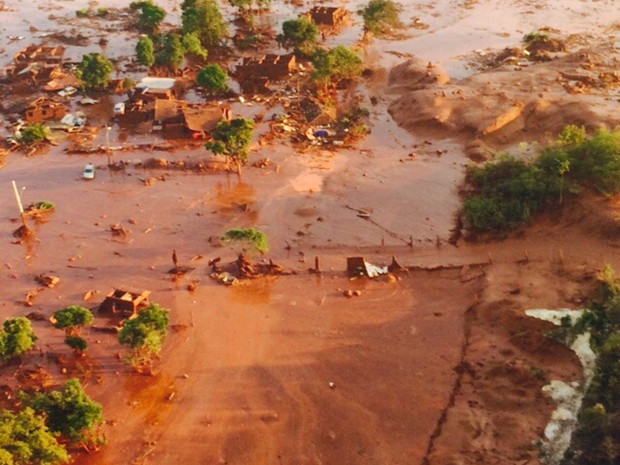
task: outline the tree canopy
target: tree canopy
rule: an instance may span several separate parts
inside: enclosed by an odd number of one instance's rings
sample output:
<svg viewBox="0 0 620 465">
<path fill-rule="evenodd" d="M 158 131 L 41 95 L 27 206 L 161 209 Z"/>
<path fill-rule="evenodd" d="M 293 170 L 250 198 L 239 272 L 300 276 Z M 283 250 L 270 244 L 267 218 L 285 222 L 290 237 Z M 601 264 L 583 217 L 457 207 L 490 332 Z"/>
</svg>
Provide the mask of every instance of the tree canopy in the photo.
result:
<svg viewBox="0 0 620 465">
<path fill-rule="evenodd" d="M 78 305 L 73 305 L 61 310 L 56 311 L 53 316 L 56 321 L 55 328 L 70 329 L 91 324 L 93 320 L 93 315 L 90 310 Z"/>
<path fill-rule="evenodd" d="M 131 11 L 135 11 L 140 10 L 140 15 L 138 21 L 138 25 L 139 29 L 150 34 L 152 34 L 156 32 L 166 15 L 165 10 L 154 4 L 151 0 L 145 1 L 137 1 L 130 4 Z"/>
<path fill-rule="evenodd" d="M 169 311 L 156 304 L 153 304 L 139 312 L 136 318 L 126 320 L 118 336 L 120 344 L 129 346 L 132 350 L 130 361 L 136 368 L 140 368 L 145 365 L 152 363 L 153 358 L 157 356 L 161 351 L 167 332 L 167 328 L 169 321 Z"/>
<path fill-rule="evenodd" d="M 200 40 L 203 46 L 208 48 L 219 45 L 226 35 L 227 31 L 225 23 L 216 1 L 212 0 L 191 0 L 193 1 L 183 3 L 182 22 L 183 33 L 196 33 Z"/>
<path fill-rule="evenodd" d="M 182 39 L 182 43 L 185 53 L 185 54 L 194 56 L 205 60 L 208 55 L 207 51 L 202 45 L 199 38 L 197 32 L 189 33 L 183 35 Z"/>
<path fill-rule="evenodd" d="M 223 121 L 219 122 L 213 134 L 213 141 L 206 143 L 205 147 L 214 153 L 223 155 L 235 162 L 237 166 L 237 171 L 240 175 L 241 165 L 247 162 L 249 154 L 249 146 L 253 137 L 254 129 L 254 121 L 246 118 L 236 118 L 229 121 Z"/>
<path fill-rule="evenodd" d="M 27 407 L 16 414 L 4 409 L 0 413 L 0 464 L 5 465 L 55 465 L 68 462 L 70 458 L 65 449 L 57 440 L 46 425 L 44 417 L 37 415 L 33 409 Z"/>
<path fill-rule="evenodd" d="M 77 75 L 86 89 L 102 89 L 108 86 L 111 74 L 113 70 L 113 64 L 104 56 L 98 53 L 91 53 L 84 56 L 82 60 L 78 65 Z"/>
<path fill-rule="evenodd" d="M 178 35 L 173 33 L 169 33 L 163 39 L 163 46 L 161 52 L 157 55 L 156 60 L 157 64 L 165 66 L 177 71 L 183 62 L 185 55 L 185 50 L 181 41 Z"/>
<path fill-rule="evenodd" d="M 222 243 L 239 242 L 251 247 L 261 253 L 266 253 L 269 249 L 267 235 L 262 231 L 252 228 L 247 228 L 243 229 L 232 229 L 226 232 L 220 239 Z"/>
<path fill-rule="evenodd" d="M 324 84 L 337 84 L 341 81 L 345 80 L 354 79 L 360 76 L 364 68 L 362 61 L 358 54 L 351 49 L 341 45 L 339 45 L 328 51 L 321 49 L 317 49 L 314 54 L 312 62 L 314 67 L 311 77 L 316 82 Z"/>
<path fill-rule="evenodd" d="M 48 428 L 53 432 L 61 435 L 72 442 L 88 442 L 95 439 L 94 428 L 103 421 L 101 405 L 91 400 L 82 387 L 78 379 L 73 379 L 68 381 L 58 390 L 47 393 L 37 393 L 29 401 L 30 405 L 36 412 L 46 414 Z"/>
<path fill-rule="evenodd" d="M 27 318 L 21 317 L 6 319 L 0 332 L 0 363 L 9 359 L 22 354 L 31 349 L 34 343 L 37 339 L 32 329 L 30 321 Z"/>
<path fill-rule="evenodd" d="M 310 56 L 316 47 L 318 35 L 318 29 L 316 25 L 308 20 L 305 16 L 299 18 L 285 21 L 282 26 L 282 33 L 277 35 L 276 40 L 285 47 L 290 48 L 294 48 L 296 53 L 301 55 Z"/>
<path fill-rule="evenodd" d="M 196 79 L 196 83 L 207 90 L 212 93 L 222 92 L 228 90 L 227 79 L 228 81 L 228 75 L 219 64 L 212 64 L 214 65 L 209 65 L 201 69 L 197 75 Z"/>
<path fill-rule="evenodd" d="M 384 34 L 401 25 L 399 17 L 400 7 L 392 0 L 370 0 L 366 7 L 359 11 L 363 18 L 364 22 L 364 28 L 376 35 Z"/>
<path fill-rule="evenodd" d="M 137 61 L 148 68 L 152 67 L 155 62 L 155 49 L 153 40 L 148 36 L 142 36 L 138 41 L 136 48 Z"/>
</svg>

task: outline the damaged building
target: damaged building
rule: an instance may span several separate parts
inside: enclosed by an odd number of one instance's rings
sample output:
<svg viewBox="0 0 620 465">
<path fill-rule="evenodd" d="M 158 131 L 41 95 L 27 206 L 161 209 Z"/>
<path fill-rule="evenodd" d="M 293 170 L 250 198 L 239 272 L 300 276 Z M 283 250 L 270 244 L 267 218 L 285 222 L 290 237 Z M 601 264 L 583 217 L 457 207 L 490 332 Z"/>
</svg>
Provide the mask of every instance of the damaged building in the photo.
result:
<svg viewBox="0 0 620 465">
<path fill-rule="evenodd" d="M 296 70 L 296 62 L 294 54 L 277 55 L 275 54 L 268 54 L 257 58 L 244 58 L 241 64 L 237 66 L 235 73 L 239 80 L 243 90 L 247 92 L 268 90 L 270 82 L 286 80 L 290 74 Z"/>
<path fill-rule="evenodd" d="M 66 106 L 62 103 L 46 97 L 41 97 L 29 103 L 24 113 L 24 120 L 29 124 L 42 123 L 40 122 L 51 120 L 60 120 L 67 114 Z"/>
<path fill-rule="evenodd" d="M 345 21 L 348 14 L 344 8 L 340 7 L 314 6 L 307 14 L 308 20 L 320 26 L 337 27 Z"/>
<path fill-rule="evenodd" d="M 227 105 L 212 105 L 206 106 L 189 104 L 183 100 L 153 99 L 138 99 L 127 102 L 124 114 L 119 117 L 121 122 L 125 124 L 135 124 L 148 123 L 152 124 L 153 129 L 160 130 L 165 138 L 203 138 L 213 131 L 219 122 L 223 120 L 229 121 L 232 117 L 231 108 Z"/>
<path fill-rule="evenodd" d="M 61 46 L 50 47 L 44 46 L 30 45 L 15 55 L 13 63 L 7 70 L 7 76 L 11 78 L 29 78 L 31 82 L 36 82 L 49 81 L 62 75 L 62 65 L 64 61 L 65 48 Z"/>
</svg>

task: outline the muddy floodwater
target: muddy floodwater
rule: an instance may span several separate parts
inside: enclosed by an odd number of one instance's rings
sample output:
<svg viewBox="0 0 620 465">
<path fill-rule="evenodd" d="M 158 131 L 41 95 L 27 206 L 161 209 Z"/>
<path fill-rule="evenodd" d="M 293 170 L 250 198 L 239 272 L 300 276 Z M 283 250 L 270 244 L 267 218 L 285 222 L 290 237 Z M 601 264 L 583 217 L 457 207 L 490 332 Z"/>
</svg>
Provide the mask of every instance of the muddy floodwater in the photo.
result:
<svg viewBox="0 0 620 465">
<path fill-rule="evenodd" d="M 470 241 L 461 237 L 460 213 L 466 169 L 478 156 L 511 151 L 530 158 L 567 124 L 585 125 L 588 130 L 619 125 L 620 86 L 600 84 L 620 60 L 620 10 L 616 0 L 485 0 L 401 1 L 403 29 L 362 44 L 363 26 L 357 11 L 366 1 L 337 2 L 351 13 L 343 27 L 326 34 L 321 44 L 357 46 L 367 69 L 360 81 L 339 95 L 368 109 L 369 135 L 347 146 L 298 144 L 285 137 L 269 138 L 273 120 L 286 109 L 251 95 L 229 100 L 233 114 L 257 121 L 248 163 L 240 177 L 229 171 L 198 142 L 186 139 L 169 144 L 160 134 L 112 124 L 106 141 L 106 126 L 125 94 L 99 93 L 93 106 L 80 105 L 81 90 L 67 101 L 70 110 L 86 112 L 93 146 L 112 146 L 111 162 L 123 162 L 124 169 L 109 169 L 105 151 L 70 155 L 71 138 L 65 135 L 32 155 L 11 149 L 0 166 L 0 317 L 31 315 L 38 348 L 14 365 L 0 367 L 0 384 L 18 389 L 17 372 L 40 366 L 58 383 L 77 375 L 91 397 L 104 406 L 106 446 L 95 452 L 73 451 L 75 463 L 93 465 L 132 464 L 386 464 L 537 464 L 541 461 L 537 445 L 556 406 L 531 368 L 543 369 L 547 378 L 569 383 L 582 379 L 580 360 L 570 349 L 544 336 L 553 324 L 525 316 L 525 308 L 581 308 L 592 275 L 604 262 L 618 267 L 617 199 L 591 196 L 500 240 Z M 85 53 L 99 52 L 115 60 L 114 78 L 142 79 L 147 73 L 133 64 L 138 33 L 127 14 L 128 1 L 0 0 L 0 66 L 10 66 L 14 55 L 30 44 L 64 45 L 68 60 L 78 62 Z M 76 358 L 63 343 L 63 334 L 47 321 L 54 311 L 76 303 L 95 309 L 112 289 L 151 290 L 151 299 L 170 310 L 171 327 L 153 377 L 135 373 L 125 363 L 111 320 L 96 313 L 95 327 L 84 331 L 90 345 L 86 356 Z M 218 240 L 226 230 L 251 226 L 268 234 L 270 250 L 265 256 L 284 268 L 288 274 L 248 280 L 227 288 L 210 277 L 209 260 L 234 261 L 238 250 Z M 14 87 L 0 83 L 2 137 L 13 134 L 16 109 L 44 93 L 24 82 Z M 565 52 L 539 62 L 501 52 L 522 47 L 523 35 L 542 30 L 566 44 Z M 24 204 L 52 200 L 55 210 L 29 222 L 34 236 L 21 242 L 12 234 L 21 224 L 10 181 L 16 181 Z M 262 29 L 280 32 L 282 22 L 307 11 L 316 2 L 277 0 L 255 20 Z M 346 272 L 347 257 L 363 256 L 374 265 L 388 266 L 394 257 L 410 270 L 388 277 L 351 279 Z M 169 12 L 163 27 L 179 24 L 180 1 L 156 1 Z M 115 10 L 110 17 L 77 18 L 76 10 L 89 7 Z M 177 278 L 170 274 L 173 253 L 193 271 Z M 61 277 L 53 290 L 39 286 L 33 278 L 40 273 Z M 281 51 L 273 39 L 266 50 L 231 52 L 234 58 Z M 81 175 L 87 162 L 95 165 L 95 178 L 86 182 Z M 234 20 L 234 8 L 220 1 L 227 22 Z M 177 169 L 205 162 L 213 170 Z M 191 90 L 187 100 L 202 103 L 204 95 Z M 587 69 L 597 82 L 578 84 Z M 317 257 L 322 273 L 310 273 Z"/>
</svg>

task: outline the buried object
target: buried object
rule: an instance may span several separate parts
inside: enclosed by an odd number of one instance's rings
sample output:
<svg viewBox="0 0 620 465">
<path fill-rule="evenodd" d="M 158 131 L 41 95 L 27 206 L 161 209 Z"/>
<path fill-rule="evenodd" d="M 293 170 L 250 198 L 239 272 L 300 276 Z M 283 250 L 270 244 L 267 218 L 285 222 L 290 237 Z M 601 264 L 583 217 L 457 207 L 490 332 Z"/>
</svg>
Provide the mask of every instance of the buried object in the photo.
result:
<svg viewBox="0 0 620 465">
<path fill-rule="evenodd" d="M 350 276 L 362 276 L 364 275 L 373 278 L 388 273 L 388 267 L 381 267 L 377 266 L 365 261 L 364 257 L 347 257 L 347 271 Z"/>
<path fill-rule="evenodd" d="M 138 309 L 147 305 L 150 291 L 143 291 L 142 293 L 138 293 L 115 289 L 108 294 L 98 309 L 100 313 L 108 313 L 130 317 L 137 314 Z"/>
</svg>

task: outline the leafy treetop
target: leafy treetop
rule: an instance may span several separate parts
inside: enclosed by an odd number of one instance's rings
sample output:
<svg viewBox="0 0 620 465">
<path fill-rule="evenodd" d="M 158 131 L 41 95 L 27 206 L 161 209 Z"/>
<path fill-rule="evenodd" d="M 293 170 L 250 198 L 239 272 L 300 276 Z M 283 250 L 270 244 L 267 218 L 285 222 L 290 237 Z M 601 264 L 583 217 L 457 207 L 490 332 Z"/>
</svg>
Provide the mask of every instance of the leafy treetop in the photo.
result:
<svg viewBox="0 0 620 465">
<path fill-rule="evenodd" d="M 307 17 L 303 16 L 299 18 L 285 21 L 282 26 L 282 33 L 277 35 L 276 39 L 279 43 L 288 48 L 293 47 L 298 54 L 309 56 L 314 50 L 316 46 L 319 29 Z"/>
<path fill-rule="evenodd" d="M 6 319 L 0 332 L 0 362 L 3 362 L 11 358 L 22 354 L 31 349 L 34 343 L 37 339 L 32 330 L 31 323 L 27 318 L 21 317 Z"/>
<path fill-rule="evenodd" d="M 246 228 L 244 229 L 232 229 L 226 232 L 221 238 L 221 242 L 225 243 L 234 242 L 241 242 L 250 245 L 259 252 L 264 254 L 269 251 L 267 235 L 262 231 L 252 228 Z"/>
<path fill-rule="evenodd" d="M 108 85 L 113 68 L 113 64 L 104 56 L 98 53 L 91 53 L 84 56 L 82 60 L 78 65 L 77 75 L 86 89 L 103 89 Z"/>
<path fill-rule="evenodd" d="M 152 34 L 156 31 L 166 15 L 165 10 L 155 4 L 151 1 L 136 1 L 131 3 L 130 6 L 131 11 L 135 11 L 140 10 L 140 15 L 138 21 L 138 27 L 143 31 Z"/>
<path fill-rule="evenodd" d="M 32 408 L 26 408 L 17 413 L 4 410 L 0 412 L 0 464 L 5 465 L 54 465 L 69 462 L 70 458 L 64 447 L 60 445 L 45 423 L 44 417 L 36 414 Z"/>
<path fill-rule="evenodd" d="M 364 28 L 368 31 L 376 35 L 384 34 L 401 25 L 399 17 L 400 7 L 392 0 L 370 0 L 366 7 L 359 11 L 363 18 L 364 22 Z"/>
<path fill-rule="evenodd" d="M 93 428 L 102 422 L 102 409 L 101 405 L 91 400 L 82 387 L 78 379 L 74 378 L 66 382 L 59 390 L 46 393 L 36 393 L 29 402 L 35 411 L 46 414 L 48 426 L 52 432 L 59 434 L 74 443 L 90 441 L 94 436 Z"/>
</svg>

